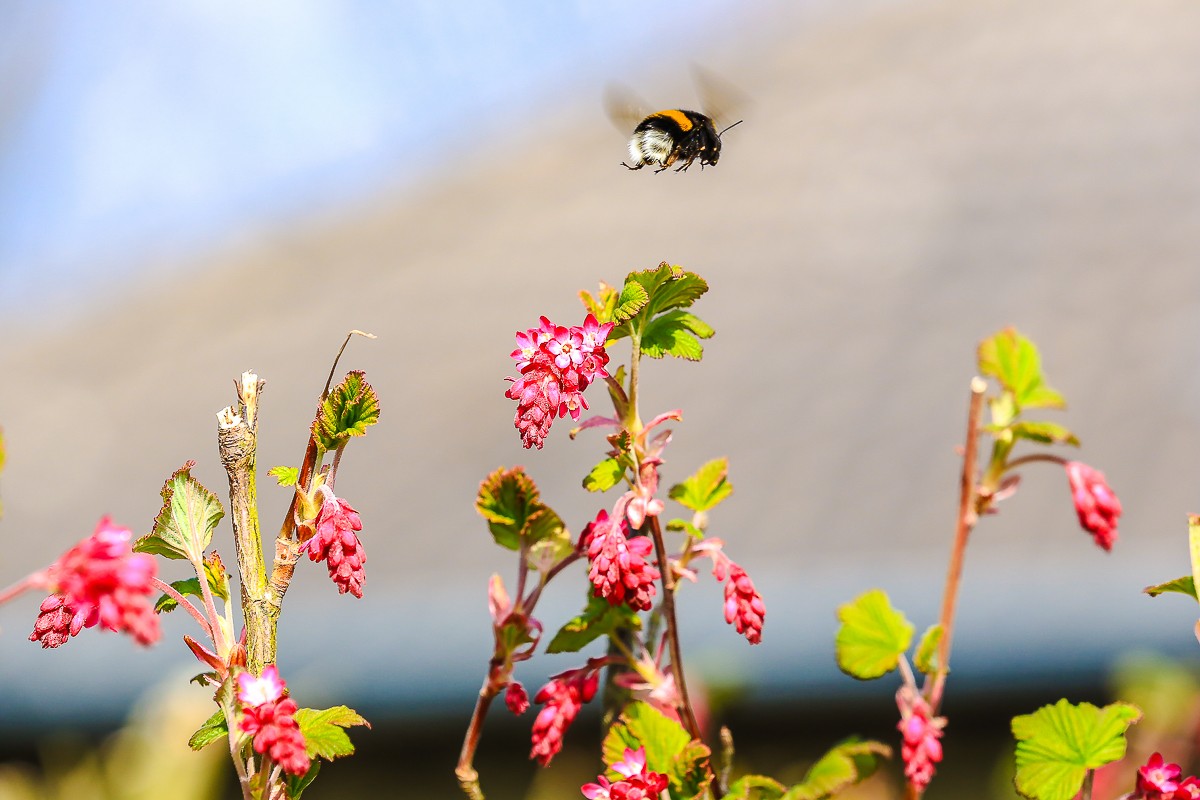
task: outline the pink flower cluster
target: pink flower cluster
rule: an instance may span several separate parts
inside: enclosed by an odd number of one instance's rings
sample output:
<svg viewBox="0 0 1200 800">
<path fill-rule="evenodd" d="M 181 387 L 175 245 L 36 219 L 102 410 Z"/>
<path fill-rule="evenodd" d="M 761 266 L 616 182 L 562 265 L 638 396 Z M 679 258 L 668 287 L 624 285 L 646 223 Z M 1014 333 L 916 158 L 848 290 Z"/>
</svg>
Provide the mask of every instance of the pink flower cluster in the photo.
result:
<svg viewBox="0 0 1200 800">
<path fill-rule="evenodd" d="M 897 727 L 902 735 L 901 756 L 905 766 L 904 771 L 907 780 L 919 793 L 924 791 L 935 773 L 935 764 L 942 760 L 943 752 L 940 740 L 946 721 L 943 717 L 934 717 L 931 708 L 921 695 L 904 686 L 897 694 L 897 703 L 902 717 Z"/>
<path fill-rule="evenodd" d="M 583 706 L 595 696 L 599 683 L 599 671 L 585 666 L 581 669 L 567 671 L 552 677 L 535 696 L 534 701 L 544 706 L 535 719 L 532 729 L 532 747 L 530 758 L 536 758 L 542 766 L 547 766 L 555 755 L 561 750 L 565 733 Z"/>
<path fill-rule="evenodd" d="M 1118 536 L 1117 523 L 1122 510 L 1120 502 L 1107 483 L 1102 473 L 1081 462 L 1071 461 L 1064 464 L 1073 500 L 1081 526 L 1093 535 L 1095 544 L 1110 552 Z"/>
<path fill-rule="evenodd" d="M 528 710 L 530 703 L 527 693 L 522 684 L 517 681 L 511 681 L 507 686 L 505 693 L 505 703 L 508 708 L 514 715 L 519 716 L 523 714 Z"/>
<path fill-rule="evenodd" d="M 660 572 L 646 561 L 653 547 L 651 540 L 644 536 L 627 538 L 628 526 L 625 519 L 613 519 L 602 509 L 594 520 L 586 525 L 581 535 L 581 543 L 586 549 L 590 565 L 588 576 L 594 587 L 594 596 L 605 598 L 613 606 L 626 603 L 635 610 L 650 610 L 656 590 L 655 582 L 660 576 Z"/>
<path fill-rule="evenodd" d="M 350 504 L 334 495 L 326 488 L 322 486 L 323 502 L 315 522 L 315 534 L 304 543 L 303 548 L 313 562 L 326 561 L 329 574 L 341 594 L 349 592 L 358 598 L 362 598 L 365 579 L 364 565 L 366 556 L 356 532 L 362 529 L 362 519 Z"/>
<path fill-rule="evenodd" d="M 1156 751 L 1149 759 L 1145 765 L 1139 768 L 1136 783 L 1136 790 L 1130 797 L 1142 800 L 1200 800 L 1200 779 L 1190 776 L 1181 780 L 1182 770 L 1178 764 L 1164 762 L 1162 755 Z"/>
<path fill-rule="evenodd" d="M 109 517 L 103 517 L 92 535 L 65 553 L 45 573 L 46 583 L 53 593 L 42 603 L 30 640 L 40 642 L 43 648 L 57 648 L 81 630 L 99 625 L 104 629 L 131 634 L 140 644 L 149 645 L 160 637 L 159 621 L 154 612 L 150 597 L 154 591 L 153 581 L 157 565 L 152 555 L 132 552 L 130 530 L 113 525 Z"/>
<path fill-rule="evenodd" d="M 696 544 L 695 552 L 709 556 L 713 562 L 712 574 L 719 581 L 724 581 L 724 611 L 726 622 L 734 625 L 738 633 L 743 634 L 751 645 L 761 643 L 763 625 L 765 620 L 765 605 L 762 597 L 755 588 L 753 582 L 742 567 L 732 560 L 724 553 L 722 540 L 711 537 Z"/>
<path fill-rule="evenodd" d="M 243 713 L 239 726 L 243 732 L 253 735 L 253 749 L 260 754 L 265 753 L 287 773 L 298 776 L 304 775 L 309 769 L 310 761 L 306 753 L 306 742 L 294 717 L 298 709 L 296 703 L 284 694 L 287 685 L 279 676 L 276 665 L 265 666 L 259 678 L 246 671 L 238 675 L 239 697 Z"/>
<path fill-rule="evenodd" d="M 583 796 L 589 800 L 657 800 L 668 785 L 667 775 L 649 771 L 646 766 L 646 756 L 644 746 L 635 751 L 626 747 L 623 759 L 609 766 L 622 776 L 622 780 L 612 783 L 603 775 L 597 778 L 598 783 L 587 783 L 580 788 Z"/>
<path fill-rule="evenodd" d="M 516 333 L 517 348 L 511 354 L 521 374 L 506 391 L 505 396 L 518 402 L 515 424 L 525 448 L 541 448 L 555 418 L 570 415 L 575 421 L 588 406 L 582 393 L 595 378 L 608 376 L 604 366 L 610 361 L 603 346 L 613 326 L 611 322 L 600 325 L 592 314 L 588 314 L 582 326 L 565 327 L 556 325 L 544 316 L 540 317 L 539 327 Z"/>
</svg>

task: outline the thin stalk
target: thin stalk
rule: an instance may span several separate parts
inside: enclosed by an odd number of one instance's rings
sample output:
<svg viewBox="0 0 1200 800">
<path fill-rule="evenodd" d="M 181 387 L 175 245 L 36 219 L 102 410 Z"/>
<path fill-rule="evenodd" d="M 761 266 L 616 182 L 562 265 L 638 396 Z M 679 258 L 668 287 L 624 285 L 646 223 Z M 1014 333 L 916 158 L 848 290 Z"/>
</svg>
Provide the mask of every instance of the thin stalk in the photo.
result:
<svg viewBox="0 0 1200 800">
<path fill-rule="evenodd" d="M 938 669 L 928 699 L 935 715 L 939 709 L 948 669 L 957 599 L 966 548 L 970 534 L 977 521 L 975 502 L 977 491 L 976 477 L 979 428 L 984 396 L 987 386 L 983 379 L 974 377 L 970 386 L 971 393 L 960 485 L 960 497 L 954 542 L 948 567 L 939 622 L 942 630 L 938 656 Z"/>
<path fill-rule="evenodd" d="M 1042 462 L 1052 463 L 1059 466 L 1064 466 L 1067 460 L 1055 455 L 1040 453 L 1023 456 L 1009 461 L 1006 466 L 1006 472 L 1009 472 L 1019 467 L 1029 463 Z"/>
<path fill-rule="evenodd" d="M 1085 778 L 1082 789 L 1081 800 L 1092 800 L 1093 792 L 1094 774 L 1094 770 L 1088 769 L 1085 774 Z"/>
<path fill-rule="evenodd" d="M 682 655 L 678 632 L 678 625 L 674 605 L 675 577 L 668 560 L 661 528 L 657 516 L 648 518 L 648 522 L 662 576 L 664 591 L 662 605 L 663 616 L 666 624 L 666 633 L 671 656 L 671 668 L 683 707 L 683 721 L 690 736 L 697 741 L 702 741 L 702 735 L 691 704 L 684 678 Z"/>
<path fill-rule="evenodd" d="M 242 760 L 237 741 L 238 737 L 231 725 L 227 739 L 231 757 L 237 773 L 242 794 L 244 800 L 252 800 L 252 793 L 250 779 L 245 765 Z M 235 710 L 230 702 L 221 703 L 227 721 L 236 719 Z"/>
<path fill-rule="evenodd" d="M 34 588 L 46 586 L 46 575 L 45 571 L 40 571 L 25 578 L 0 592 L 0 605 L 6 603 L 25 591 Z"/>
<path fill-rule="evenodd" d="M 480 739 L 484 720 L 491 702 L 498 693 L 491 686 L 491 669 L 479 693 L 473 714 L 467 730 L 456 771 L 461 789 L 469 800 L 484 800 L 478 773 L 473 766 L 473 758 Z"/>
<path fill-rule="evenodd" d="M 171 586 L 158 578 L 154 577 L 150 580 L 154 587 L 173 599 L 196 620 L 210 640 L 216 645 L 216 641 L 212 630 L 213 626 L 195 606 L 183 595 Z"/>
</svg>

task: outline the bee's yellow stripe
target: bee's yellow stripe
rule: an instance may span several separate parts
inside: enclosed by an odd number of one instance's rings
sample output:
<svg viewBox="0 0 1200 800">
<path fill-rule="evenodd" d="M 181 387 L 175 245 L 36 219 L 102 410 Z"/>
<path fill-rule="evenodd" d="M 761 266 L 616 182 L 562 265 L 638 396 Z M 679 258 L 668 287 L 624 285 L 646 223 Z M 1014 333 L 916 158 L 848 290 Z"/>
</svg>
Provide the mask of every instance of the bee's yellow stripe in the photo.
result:
<svg viewBox="0 0 1200 800">
<path fill-rule="evenodd" d="M 671 110 L 664 110 L 656 113 L 654 116 L 669 118 L 677 124 L 682 132 L 690 130 L 693 126 L 692 121 L 681 110 L 673 109 Z"/>
</svg>

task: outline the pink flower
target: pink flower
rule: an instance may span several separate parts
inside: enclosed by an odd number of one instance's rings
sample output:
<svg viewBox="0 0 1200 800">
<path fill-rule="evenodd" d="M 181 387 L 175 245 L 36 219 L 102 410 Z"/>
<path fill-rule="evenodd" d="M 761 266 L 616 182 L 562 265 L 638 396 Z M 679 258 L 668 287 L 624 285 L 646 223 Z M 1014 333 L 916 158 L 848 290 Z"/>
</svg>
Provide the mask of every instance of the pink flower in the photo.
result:
<svg viewBox="0 0 1200 800">
<path fill-rule="evenodd" d="M 905 766 L 904 774 L 909 782 L 919 793 L 924 791 L 935 773 L 935 764 L 942 760 L 943 754 L 940 740 L 946 721 L 941 717 L 934 717 L 930 707 L 923 697 L 903 686 L 897 694 L 897 702 L 902 718 L 897 727 L 902 734 L 901 756 Z"/>
<path fill-rule="evenodd" d="M 130 530 L 112 524 L 109 517 L 100 520 L 94 533 L 61 556 L 45 573 L 53 595 L 44 602 L 31 641 L 40 641 L 44 647 L 57 647 L 67 640 L 59 635 L 66 630 L 72 637 L 83 627 L 91 628 L 97 625 L 109 630 L 130 633 L 140 644 L 149 645 L 160 637 L 159 623 L 151 602 L 156 565 L 153 555 L 132 552 Z M 63 615 L 70 615 L 71 623 L 64 626 Z"/>
<path fill-rule="evenodd" d="M 589 702 L 595 695 L 599 682 L 598 670 L 586 668 L 569 670 L 553 677 L 535 696 L 534 701 L 544 706 L 535 719 L 532 730 L 532 747 L 530 757 L 537 759 L 542 766 L 547 766 L 555 755 L 561 750 L 564 734 L 585 703 Z"/>
<path fill-rule="evenodd" d="M 631 526 L 636 529 L 640 529 L 644 523 L 646 518 L 659 515 L 664 509 L 664 504 L 662 500 L 655 497 L 658 484 L 658 465 L 662 463 L 661 459 L 653 458 L 643 462 L 640 467 L 638 485 L 627 494 L 628 500 L 625 511 Z"/>
<path fill-rule="evenodd" d="M 742 567 L 728 557 L 723 550 L 723 542 L 716 538 L 708 538 L 695 545 L 695 551 L 711 558 L 713 562 L 713 576 L 719 581 L 725 581 L 724 594 L 724 611 L 726 622 L 734 625 L 738 633 L 744 634 L 750 644 L 761 643 L 762 630 L 765 619 L 765 605 L 762 597 L 756 590 L 752 581 Z"/>
<path fill-rule="evenodd" d="M 521 436 L 523 447 L 541 449 L 555 418 L 570 415 L 575 421 L 588 406 L 581 393 L 595 378 L 608 376 L 604 368 L 609 359 L 602 346 L 613 324 L 599 325 L 590 313 L 583 326 L 571 327 L 556 326 L 544 316 L 540 318 L 540 327 L 516 334 L 517 348 L 511 354 L 521 374 L 505 392 L 505 396 L 519 402 L 514 422 Z"/>
<path fill-rule="evenodd" d="M 601 510 L 594 521 L 586 526 L 580 538 L 586 545 L 590 566 L 588 577 L 594 587 L 594 596 L 606 598 L 613 607 L 625 603 L 635 610 L 649 610 L 656 591 L 655 581 L 660 577 L 659 571 L 645 561 L 654 547 L 648 537 L 627 538 L 628 526 L 624 519 L 610 520 L 607 511 Z"/>
<path fill-rule="evenodd" d="M 238 676 L 239 696 L 243 712 L 239 727 L 243 732 L 253 735 L 253 749 L 260 754 L 265 753 L 287 773 L 298 776 L 303 775 L 309 770 L 310 762 L 306 754 L 306 742 L 294 717 L 298 707 L 294 701 L 283 696 L 286 685 L 280 678 L 275 665 L 267 665 L 259 678 L 244 672 Z"/>
<path fill-rule="evenodd" d="M 646 702 L 670 718 L 679 721 L 679 710 L 683 704 L 672 674 L 664 674 L 657 664 L 647 658 L 638 665 L 636 671 L 622 672 L 613 679 L 616 684 L 628 690 L 634 700 Z M 694 699 L 696 706 L 700 705 L 698 694 Z"/>
<path fill-rule="evenodd" d="M 302 547 L 313 562 L 326 561 L 329 574 L 341 594 L 349 592 L 358 598 L 362 597 L 365 580 L 365 571 L 363 567 L 366 557 L 361 542 L 355 532 L 362 529 L 361 518 L 352 506 L 322 486 L 323 501 L 315 523 L 315 533 Z"/>
<path fill-rule="evenodd" d="M 1155 752 L 1149 759 L 1145 765 L 1139 768 L 1136 784 L 1138 795 L 1149 800 L 1171 800 L 1175 791 L 1180 787 L 1179 780 L 1181 773 L 1181 769 L 1179 765 L 1171 763 L 1165 763 L 1161 753 Z"/>
<path fill-rule="evenodd" d="M 1117 521 L 1122 511 L 1120 502 L 1106 482 L 1102 473 L 1081 462 L 1072 461 L 1064 463 L 1073 500 L 1081 526 L 1092 534 L 1097 545 L 1107 551 L 1111 550 L 1117 538 Z"/>
<path fill-rule="evenodd" d="M 1189 777 L 1178 785 L 1171 800 L 1200 800 L 1200 780 L 1195 777 Z"/>
<path fill-rule="evenodd" d="M 598 783 L 585 784 L 581 788 L 582 795 L 590 800 L 657 800 L 668 785 L 667 775 L 648 771 L 646 767 L 646 758 L 644 746 L 636 751 L 626 748 L 623 760 L 610 765 L 610 769 L 623 776 L 622 780 L 611 784 L 604 775 L 598 777 Z"/>
<path fill-rule="evenodd" d="M 508 685 L 505 695 L 505 702 L 509 710 L 515 715 L 520 716 L 529 708 L 530 702 L 527 693 L 522 684 L 516 681 L 512 681 Z"/>
</svg>

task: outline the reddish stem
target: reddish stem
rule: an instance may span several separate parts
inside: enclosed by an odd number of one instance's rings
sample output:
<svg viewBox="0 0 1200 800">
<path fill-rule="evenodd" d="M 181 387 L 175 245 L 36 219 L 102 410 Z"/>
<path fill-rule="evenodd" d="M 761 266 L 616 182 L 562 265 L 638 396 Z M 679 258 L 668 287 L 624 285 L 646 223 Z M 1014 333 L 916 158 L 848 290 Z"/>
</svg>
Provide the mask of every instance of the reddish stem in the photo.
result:
<svg viewBox="0 0 1200 800">
<path fill-rule="evenodd" d="M 167 583 L 154 576 L 151 580 L 153 586 L 176 601 L 180 607 L 186 610 L 200 625 L 204 632 L 214 644 L 214 646 L 219 646 L 215 639 L 213 627 L 215 620 L 211 624 L 197 608 L 183 595 Z"/>
<path fill-rule="evenodd" d="M 40 571 L 32 574 L 0 592 L 0 605 L 1 605 L 13 599 L 20 594 L 30 589 L 41 587 L 45 587 L 47 584 L 45 571 Z"/>
<path fill-rule="evenodd" d="M 473 758 L 482 733 L 483 722 L 492 701 L 499 692 L 492 686 L 491 667 L 480 690 L 475 708 L 465 736 L 456 771 L 463 792 L 471 800 L 483 800 L 483 794 L 479 782 L 479 776 L 473 765 Z"/>
</svg>

